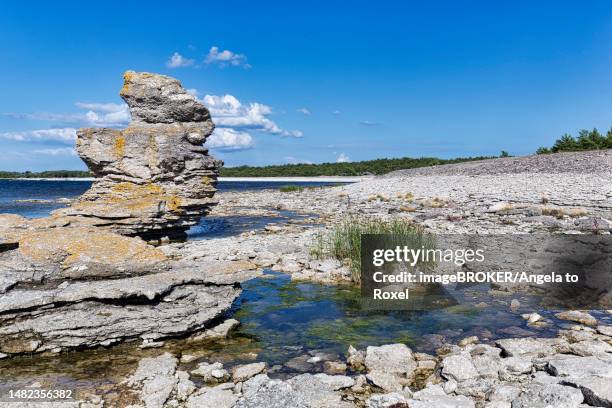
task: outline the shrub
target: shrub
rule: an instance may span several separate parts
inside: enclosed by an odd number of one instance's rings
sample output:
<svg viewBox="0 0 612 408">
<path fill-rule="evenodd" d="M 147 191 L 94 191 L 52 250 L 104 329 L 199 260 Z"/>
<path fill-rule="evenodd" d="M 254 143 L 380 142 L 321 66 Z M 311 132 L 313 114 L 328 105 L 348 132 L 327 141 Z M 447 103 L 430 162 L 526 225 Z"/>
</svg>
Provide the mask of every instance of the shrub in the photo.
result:
<svg viewBox="0 0 612 408">
<path fill-rule="evenodd" d="M 563 218 L 565 214 L 564 210 L 562 208 L 554 207 L 543 207 L 542 210 L 542 214 L 552 216 L 558 219 L 563 219 Z"/>
<path fill-rule="evenodd" d="M 586 209 L 580 208 L 576 208 L 570 210 L 567 215 L 573 218 L 581 217 L 584 216 L 588 215 L 588 211 Z"/>
</svg>

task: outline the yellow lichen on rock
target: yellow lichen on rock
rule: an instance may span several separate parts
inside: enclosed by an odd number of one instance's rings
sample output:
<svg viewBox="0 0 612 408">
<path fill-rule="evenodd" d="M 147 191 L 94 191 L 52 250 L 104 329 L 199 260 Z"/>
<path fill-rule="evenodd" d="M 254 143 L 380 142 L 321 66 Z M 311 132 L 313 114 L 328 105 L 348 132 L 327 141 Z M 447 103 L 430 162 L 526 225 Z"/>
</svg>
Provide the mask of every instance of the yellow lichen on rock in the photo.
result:
<svg viewBox="0 0 612 408">
<path fill-rule="evenodd" d="M 136 198 L 141 197 L 144 195 L 157 195 L 164 194 L 163 188 L 159 185 L 153 183 L 139 184 L 132 183 L 128 182 L 121 182 L 113 186 L 111 190 L 113 192 L 135 197 Z"/>
<path fill-rule="evenodd" d="M 24 233 L 19 240 L 19 251 L 24 255 L 37 262 L 43 262 L 51 259 L 61 262 L 64 267 L 68 267 L 78 262 L 101 264 L 112 266 L 124 263 L 128 260 L 132 263 L 139 264 L 152 264 L 167 260 L 166 256 L 159 250 L 145 243 L 142 239 L 124 236 L 96 228 L 80 227 L 72 228 L 55 228 Z"/>
<path fill-rule="evenodd" d="M 168 200 L 167 201 L 168 210 L 174 213 L 178 213 L 182 212 L 182 209 L 180 208 L 182 204 L 182 200 L 177 196 L 170 196 Z"/>
<path fill-rule="evenodd" d="M 116 157 L 121 158 L 124 156 L 125 152 L 125 138 L 122 136 L 118 136 L 114 142 L 113 151 Z"/>
<path fill-rule="evenodd" d="M 123 76 L 124 82 L 123 86 L 120 91 L 120 95 L 123 95 L 129 93 L 130 89 L 129 88 L 129 84 L 132 80 L 134 73 L 133 71 L 126 71 Z"/>
</svg>

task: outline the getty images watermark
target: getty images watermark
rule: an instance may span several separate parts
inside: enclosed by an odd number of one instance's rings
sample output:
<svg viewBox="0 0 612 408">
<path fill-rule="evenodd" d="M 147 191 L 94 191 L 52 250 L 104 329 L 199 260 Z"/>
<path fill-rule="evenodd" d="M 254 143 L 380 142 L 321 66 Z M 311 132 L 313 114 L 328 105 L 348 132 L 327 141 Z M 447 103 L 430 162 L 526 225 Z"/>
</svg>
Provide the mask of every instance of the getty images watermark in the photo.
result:
<svg viewBox="0 0 612 408">
<path fill-rule="evenodd" d="M 610 292 L 612 284 L 612 235 L 431 235 L 409 243 L 407 238 L 391 235 L 363 235 L 361 246 L 361 285 L 362 303 L 367 309 L 391 309 L 424 310 L 456 304 L 457 292 L 478 285 L 486 286 L 482 290 L 492 287 L 535 291 L 545 299 L 547 306 L 609 308 Z"/>
</svg>

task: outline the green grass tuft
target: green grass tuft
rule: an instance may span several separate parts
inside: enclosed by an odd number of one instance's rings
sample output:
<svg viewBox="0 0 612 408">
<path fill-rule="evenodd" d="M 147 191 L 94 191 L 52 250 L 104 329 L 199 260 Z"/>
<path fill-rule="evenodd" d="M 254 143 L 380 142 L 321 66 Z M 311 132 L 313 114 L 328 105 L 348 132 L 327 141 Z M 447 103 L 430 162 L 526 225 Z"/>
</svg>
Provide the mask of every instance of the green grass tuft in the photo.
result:
<svg viewBox="0 0 612 408">
<path fill-rule="evenodd" d="M 343 262 L 351 268 L 353 282 L 360 282 L 361 266 L 361 236 L 365 234 L 377 234 L 392 235 L 393 242 L 385 243 L 390 247 L 394 245 L 406 245 L 417 248 L 424 246 L 428 248 L 434 247 L 433 238 L 424 232 L 422 228 L 406 220 L 401 219 L 385 220 L 374 218 L 365 218 L 349 217 L 334 226 L 331 231 L 319 235 L 311 247 L 311 255 L 317 259 L 334 258 Z"/>
<path fill-rule="evenodd" d="M 287 185 L 279 188 L 280 191 L 283 192 L 301 192 L 305 189 L 303 187 L 295 185 Z"/>
</svg>

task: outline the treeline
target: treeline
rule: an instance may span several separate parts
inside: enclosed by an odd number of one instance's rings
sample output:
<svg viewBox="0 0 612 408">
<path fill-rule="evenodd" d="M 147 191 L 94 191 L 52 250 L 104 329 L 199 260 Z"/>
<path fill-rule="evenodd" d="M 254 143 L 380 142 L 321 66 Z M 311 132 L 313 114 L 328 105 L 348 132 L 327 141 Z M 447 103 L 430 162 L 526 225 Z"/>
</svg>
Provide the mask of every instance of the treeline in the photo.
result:
<svg viewBox="0 0 612 408">
<path fill-rule="evenodd" d="M 20 178 L 74 178 L 93 177 L 93 175 L 88 171 L 56 170 L 58 171 L 53 171 L 33 172 L 29 171 L 23 172 L 16 172 L 0 171 L 0 178 L 9 179 Z"/>
<path fill-rule="evenodd" d="M 224 177 L 254 177 L 321 176 L 358 176 L 372 174 L 378 175 L 397 170 L 431 166 L 487 159 L 494 158 L 487 156 L 473 157 L 449 159 L 443 159 L 427 157 L 417 158 L 380 159 L 356 162 L 336 163 L 306 164 L 295 164 L 279 165 L 260 167 L 245 166 L 231 167 L 225 167 L 221 169 L 220 175 Z"/>
<path fill-rule="evenodd" d="M 569 134 L 565 134 L 560 138 L 556 140 L 553 146 L 549 148 L 545 147 L 538 148 L 536 152 L 538 154 L 547 154 L 551 153 L 575 151 L 598 150 L 608 149 L 612 148 L 612 127 L 604 137 L 595 127 L 593 130 L 588 130 L 584 129 L 579 131 L 576 138 Z"/>
</svg>

